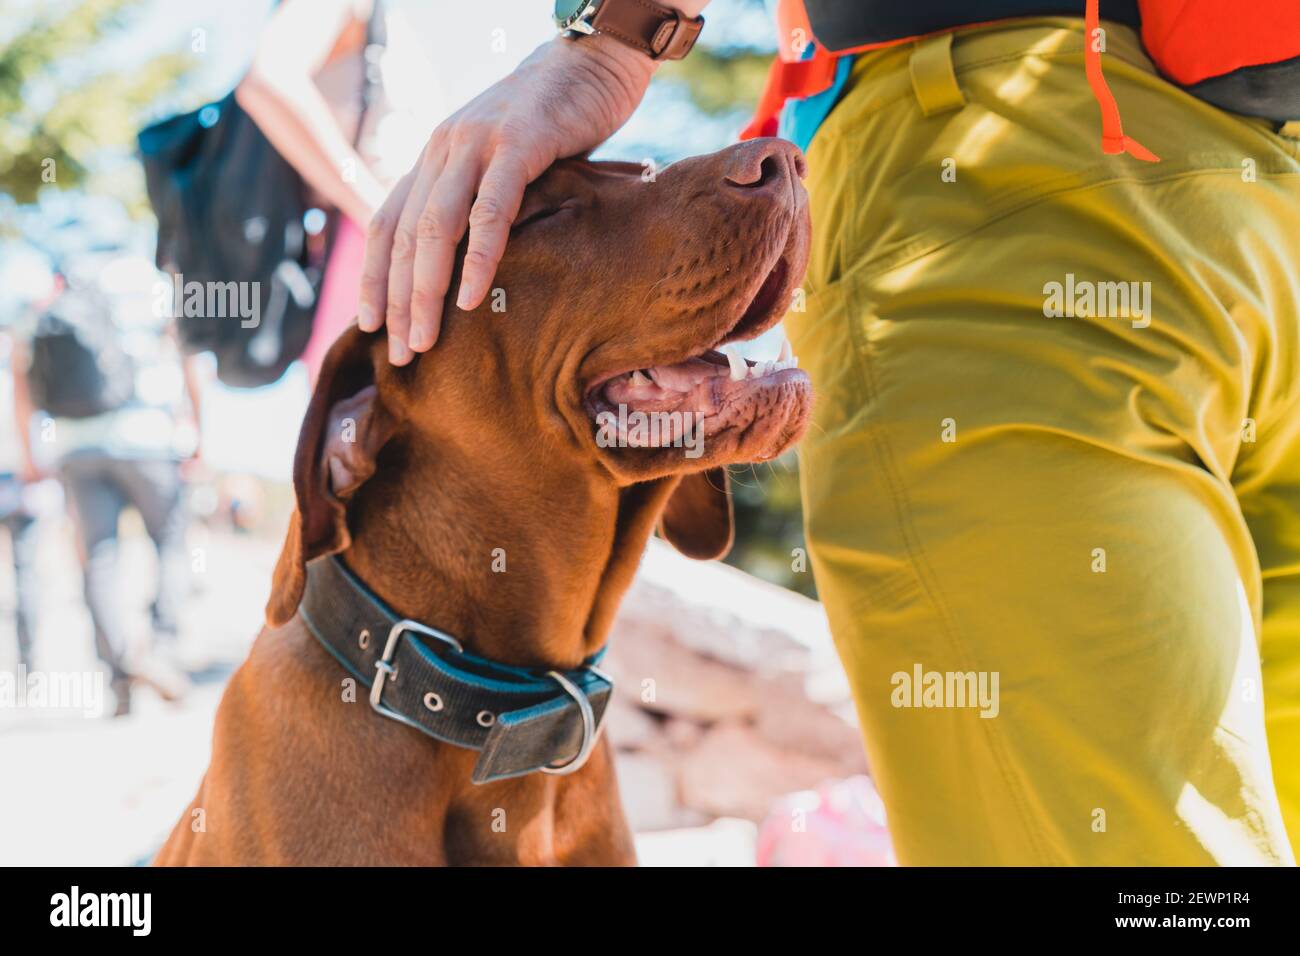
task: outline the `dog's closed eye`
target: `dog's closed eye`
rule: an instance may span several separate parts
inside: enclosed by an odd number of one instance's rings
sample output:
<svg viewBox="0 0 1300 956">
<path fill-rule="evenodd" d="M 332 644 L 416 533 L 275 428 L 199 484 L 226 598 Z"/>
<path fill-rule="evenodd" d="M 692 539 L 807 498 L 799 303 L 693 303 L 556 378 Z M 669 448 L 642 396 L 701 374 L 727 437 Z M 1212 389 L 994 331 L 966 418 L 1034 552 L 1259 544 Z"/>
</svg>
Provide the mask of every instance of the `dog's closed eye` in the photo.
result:
<svg viewBox="0 0 1300 956">
<path fill-rule="evenodd" d="M 574 207 L 572 203 L 562 203 L 558 205 L 545 207 L 533 210 L 516 220 L 511 227 L 512 232 L 548 219 Z"/>
</svg>

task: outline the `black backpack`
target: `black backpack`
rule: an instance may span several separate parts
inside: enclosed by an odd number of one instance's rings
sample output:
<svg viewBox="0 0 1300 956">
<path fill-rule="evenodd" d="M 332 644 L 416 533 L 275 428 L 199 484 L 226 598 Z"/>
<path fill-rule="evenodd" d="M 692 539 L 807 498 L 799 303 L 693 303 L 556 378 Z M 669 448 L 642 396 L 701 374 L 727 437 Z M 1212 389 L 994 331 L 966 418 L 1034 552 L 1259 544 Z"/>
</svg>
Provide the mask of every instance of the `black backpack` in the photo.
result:
<svg viewBox="0 0 1300 956">
<path fill-rule="evenodd" d="M 112 319 L 111 307 L 106 298 L 93 288 L 70 288 L 62 293 L 39 318 L 31 342 L 31 357 L 28 379 L 34 405 L 55 416 L 69 418 L 84 418 L 115 410 L 125 405 L 134 396 L 134 369 L 129 357 L 121 348 L 118 331 Z"/>
<path fill-rule="evenodd" d="M 323 253 L 311 256 L 304 217 L 309 211 L 304 180 L 279 154 L 230 93 L 220 101 L 144 128 L 137 136 L 149 197 L 158 221 L 157 266 L 172 275 L 177 288 L 175 318 L 180 339 L 188 352 L 212 351 L 216 356 L 218 378 L 233 387 L 255 387 L 273 383 L 302 354 L 309 339 L 337 213 L 330 209 Z M 361 113 L 353 143 L 360 135 L 375 86 L 367 56 Z M 378 0 L 367 26 L 367 51 L 381 41 L 382 17 Z M 241 301 L 259 308 L 255 324 L 226 306 Z M 209 313 L 208 304 L 222 304 L 215 315 Z"/>
</svg>

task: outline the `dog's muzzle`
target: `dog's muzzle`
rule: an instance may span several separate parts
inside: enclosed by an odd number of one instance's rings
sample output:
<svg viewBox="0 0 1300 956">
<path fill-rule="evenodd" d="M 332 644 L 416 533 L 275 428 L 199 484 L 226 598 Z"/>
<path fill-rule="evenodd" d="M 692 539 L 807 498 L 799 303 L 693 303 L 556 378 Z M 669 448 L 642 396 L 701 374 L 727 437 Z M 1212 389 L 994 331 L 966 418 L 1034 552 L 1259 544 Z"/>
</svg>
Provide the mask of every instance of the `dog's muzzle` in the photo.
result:
<svg viewBox="0 0 1300 956">
<path fill-rule="evenodd" d="M 597 666 L 603 650 L 572 671 L 517 668 L 467 653 L 456 638 L 430 626 L 397 616 L 335 556 L 311 561 L 299 614 L 313 635 L 357 680 L 370 689 L 370 704 L 376 712 L 444 742 L 480 752 L 471 780 L 478 784 L 538 772 L 561 774 L 573 773 L 587 761 L 597 741 L 614 683 Z"/>
</svg>

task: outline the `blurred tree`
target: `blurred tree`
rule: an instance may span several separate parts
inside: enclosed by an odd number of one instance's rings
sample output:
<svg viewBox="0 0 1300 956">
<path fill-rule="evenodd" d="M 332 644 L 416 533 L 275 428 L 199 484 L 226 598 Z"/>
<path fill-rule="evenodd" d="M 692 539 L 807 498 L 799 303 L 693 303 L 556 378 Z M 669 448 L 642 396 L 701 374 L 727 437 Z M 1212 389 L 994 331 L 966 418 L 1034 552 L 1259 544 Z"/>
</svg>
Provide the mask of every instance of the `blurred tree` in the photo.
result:
<svg viewBox="0 0 1300 956">
<path fill-rule="evenodd" d="M 736 531 L 735 546 L 725 562 L 771 582 L 814 598 L 818 595 L 807 555 L 803 530 L 797 454 L 791 451 L 770 464 L 731 469 Z"/>
<path fill-rule="evenodd" d="M 712 116 L 752 109 L 757 102 L 772 60 L 771 51 L 734 46 L 712 47 L 701 44 L 686 59 L 668 62 L 660 71 L 661 80 L 684 84 L 693 105 L 702 112 Z"/>
<path fill-rule="evenodd" d="M 0 31 L 0 191 L 19 205 L 34 203 L 43 188 L 66 190 L 86 187 L 96 169 L 96 154 L 105 148 L 130 147 L 144 109 L 183 77 L 192 61 L 182 54 L 158 55 L 132 65 L 129 70 L 95 69 L 98 45 L 126 27 L 149 5 L 145 0 L 69 0 L 41 3 L 35 10 L 29 0 L 0 0 L 0 22 L 16 32 Z M 128 182 L 114 181 L 113 191 L 132 193 L 117 197 L 137 209 L 143 199 L 143 181 L 137 176 Z"/>
<path fill-rule="evenodd" d="M 700 41 L 687 59 L 667 62 L 660 70 L 658 82 L 682 85 L 695 109 L 709 116 L 748 113 L 756 104 L 768 71 L 775 47 L 774 28 L 763 0 L 715 0 L 706 10 L 706 27 Z"/>
</svg>

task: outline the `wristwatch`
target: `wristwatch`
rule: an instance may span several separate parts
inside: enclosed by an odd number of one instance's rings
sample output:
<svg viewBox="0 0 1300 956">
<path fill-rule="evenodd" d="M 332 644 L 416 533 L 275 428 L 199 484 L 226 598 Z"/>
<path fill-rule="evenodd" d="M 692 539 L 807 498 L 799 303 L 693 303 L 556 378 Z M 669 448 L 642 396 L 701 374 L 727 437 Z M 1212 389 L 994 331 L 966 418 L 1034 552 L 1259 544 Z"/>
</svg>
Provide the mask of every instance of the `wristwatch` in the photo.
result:
<svg viewBox="0 0 1300 956">
<path fill-rule="evenodd" d="M 704 25 L 704 17 L 686 18 L 679 11 L 650 0 L 555 0 L 553 16 L 557 27 L 568 35 L 606 34 L 644 53 L 655 60 L 681 59 L 689 53 Z"/>
</svg>

